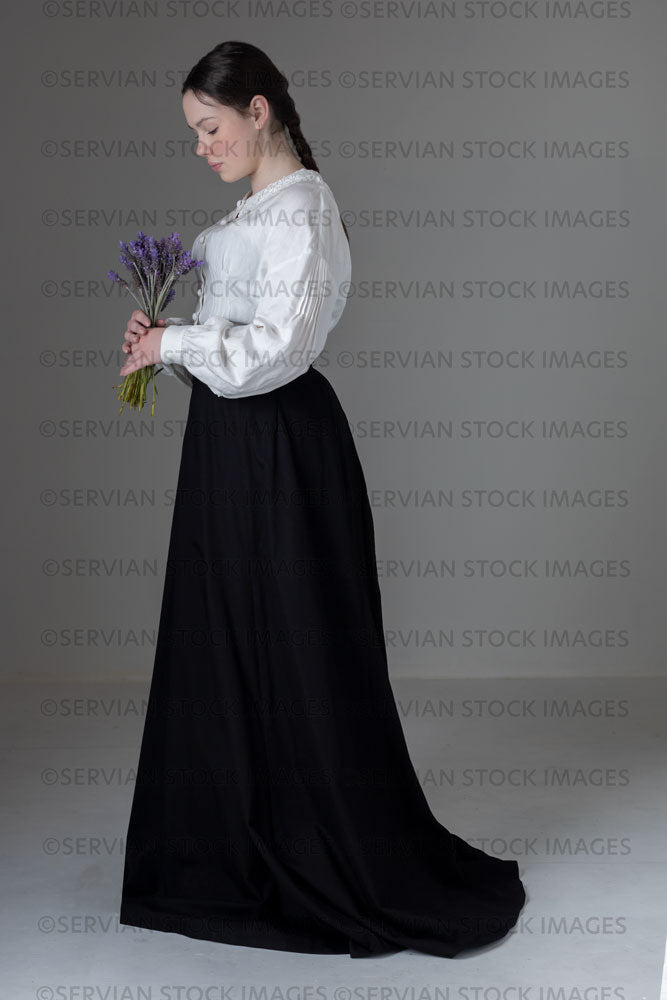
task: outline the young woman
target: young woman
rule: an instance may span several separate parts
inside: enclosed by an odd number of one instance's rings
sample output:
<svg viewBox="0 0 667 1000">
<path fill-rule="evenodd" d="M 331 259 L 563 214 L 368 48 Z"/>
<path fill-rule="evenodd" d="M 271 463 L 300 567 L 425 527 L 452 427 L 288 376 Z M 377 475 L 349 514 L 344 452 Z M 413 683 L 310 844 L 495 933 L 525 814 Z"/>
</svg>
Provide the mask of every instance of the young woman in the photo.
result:
<svg viewBox="0 0 667 1000">
<path fill-rule="evenodd" d="M 284 77 L 262 51 L 246 43 L 224 41 L 193 67 L 181 88 L 184 116 L 198 138 L 198 152 L 226 183 L 249 177 L 251 189 L 232 211 L 197 236 L 192 254 L 203 261 L 194 323 L 171 317 L 153 329 L 142 311 L 133 312 L 125 334 L 123 374 L 157 362 L 192 388 L 181 458 L 155 658 L 126 844 L 120 923 L 244 946 L 365 957 L 408 948 L 445 957 L 501 938 L 514 926 L 526 898 L 516 862 L 489 856 L 441 826 L 431 811 L 411 762 L 388 676 L 372 517 L 364 476 L 345 413 L 329 380 L 312 365 L 343 312 L 351 271 L 348 236 L 330 188 L 318 171 Z"/>
</svg>

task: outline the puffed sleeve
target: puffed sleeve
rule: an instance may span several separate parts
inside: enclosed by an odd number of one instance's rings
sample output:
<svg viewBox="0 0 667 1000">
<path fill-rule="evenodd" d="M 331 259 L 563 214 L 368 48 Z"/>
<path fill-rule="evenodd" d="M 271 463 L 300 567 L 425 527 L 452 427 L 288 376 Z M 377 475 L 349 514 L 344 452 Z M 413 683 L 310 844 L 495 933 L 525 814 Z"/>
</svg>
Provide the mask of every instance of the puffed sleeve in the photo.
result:
<svg viewBox="0 0 667 1000">
<path fill-rule="evenodd" d="M 207 385 L 218 396 L 239 397 L 265 393 L 302 375 L 323 349 L 336 305 L 336 293 L 327 262 L 320 252 L 317 230 L 305 225 L 271 227 L 262 250 L 255 280 L 259 297 L 253 321 L 246 324 L 235 324 L 223 317 L 213 316 L 202 324 L 189 325 L 169 324 L 164 331 L 161 344 L 161 358 L 165 364 L 182 366 Z"/>
</svg>

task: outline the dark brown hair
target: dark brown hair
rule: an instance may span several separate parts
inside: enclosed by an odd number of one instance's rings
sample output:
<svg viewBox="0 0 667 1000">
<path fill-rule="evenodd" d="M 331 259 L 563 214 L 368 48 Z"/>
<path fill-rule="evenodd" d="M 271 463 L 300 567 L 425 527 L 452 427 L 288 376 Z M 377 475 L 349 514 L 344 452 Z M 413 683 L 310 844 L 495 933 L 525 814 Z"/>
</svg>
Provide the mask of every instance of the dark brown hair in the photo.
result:
<svg viewBox="0 0 667 1000">
<path fill-rule="evenodd" d="M 252 44 L 239 41 L 226 41 L 219 44 L 201 58 L 189 72 L 182 85 L 182 94 L 189 90 L 197 96 L 206 95 L 242 113 L 246 113 L 252 97 L 259 93 L 265 97 L 271 108 L 274 134 L 286 127 L 298 158 L 306 168 L 319 172 L 312 150 L 301 130 L 300 118 L 293 99 L 288 91 L 288 81 L 264 52 Z M 349 233 L 341 216 L 341 223 L 349 243 Z"/>
</svg>

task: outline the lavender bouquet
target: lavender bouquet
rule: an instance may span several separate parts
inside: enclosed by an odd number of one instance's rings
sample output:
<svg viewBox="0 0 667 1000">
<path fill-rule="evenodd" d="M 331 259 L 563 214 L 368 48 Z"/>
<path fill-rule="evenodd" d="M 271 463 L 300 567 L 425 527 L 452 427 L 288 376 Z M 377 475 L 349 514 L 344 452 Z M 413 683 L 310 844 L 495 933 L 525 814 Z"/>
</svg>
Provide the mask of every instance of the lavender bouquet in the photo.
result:
<svg viewBox="0 0 667 1000">
<path fill-rule="evenodd" d="M 108 271 L 108 278 L 125 286 L 149 318 L 151 326 L 156 326 L 159 314 L 175 295 L 174 285 L 177 279 L 204 263 L 193 259 L 190 252 L 183 249 L 179 234 L 174 232 L 168 237 L 158 240 L 139 231 L 136 240 L 126 243 L 119 241 L 121 250 L 120 259 L 130 272 L 129 282 L 112 270 Z M 118 391 L 118 399 L 122 401 L 119 416 L 127 402 L 131 407 L 141 410 L 145 401 L 148 383 L 152 381 L 153 393 L 151 415 L 155 415 L 155 399 L 157 392 L 154 376 L 163 369 L 148 365 L 126 376 L 121 384 L 113 387 Z"/>
</svg>

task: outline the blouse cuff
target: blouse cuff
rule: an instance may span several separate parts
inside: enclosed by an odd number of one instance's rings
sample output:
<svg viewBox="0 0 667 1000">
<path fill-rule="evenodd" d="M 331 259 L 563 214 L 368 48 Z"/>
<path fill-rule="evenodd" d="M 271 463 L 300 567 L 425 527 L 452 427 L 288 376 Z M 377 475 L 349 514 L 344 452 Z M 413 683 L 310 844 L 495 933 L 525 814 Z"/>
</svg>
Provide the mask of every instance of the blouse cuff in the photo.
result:
<svg viewBox="0 0 667 1000">
<path fill-rule="evenodd" d="M 179 321 L 178 325 L 172 320 L 164 329 L 162 336 L 160 352 L 162 362 L 166 364 L 182 364 L 184 343 L 183 345 L 184 330 L 181 327 L 185 325 L 185 321 Z"/>
<path fill-rule="evenodd" d="M 171 341 L 175 332 L 178 333 L 178 327 L 187 325 L 188 320 L 180 317 L 166 317 L 166 325 L 163 331 L 160 350 L 162 371 L 169 376 L 174 376 L 187 386 L 192 387 L 192 377 L 188 369 L 176 360 L 172 361 L 170 358 L 166 358 L 164 347 L 166 338 L 168 345 Z M 175 339 L 179 340 L 178 335 Z M 182 339 L 182 331 L 180 336 Z"/>
</svg>

